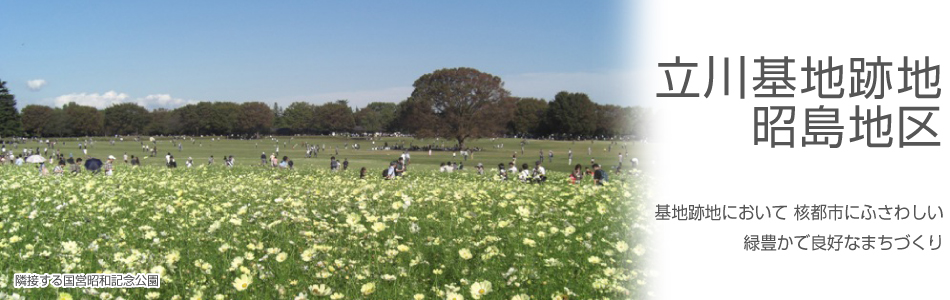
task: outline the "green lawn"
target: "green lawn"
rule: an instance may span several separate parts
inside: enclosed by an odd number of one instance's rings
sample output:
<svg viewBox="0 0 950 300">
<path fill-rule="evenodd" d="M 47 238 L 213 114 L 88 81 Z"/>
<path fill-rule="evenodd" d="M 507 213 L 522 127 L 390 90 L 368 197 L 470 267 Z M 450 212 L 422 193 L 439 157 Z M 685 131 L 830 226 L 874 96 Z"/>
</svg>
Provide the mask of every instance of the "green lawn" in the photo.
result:
<svg viewBox="0 0 950 300">
<path fill-rule="evenodd" d="M 157 138 L 158 157 L 142 159 L 142 165 L 164 166 L 164 157 L 169 151 L 175 157 L 180 167 L 185 167 L 185 160 L 191 156 L 197 164 L 207 164 L 209 156 L 214 156 L 216 165 L 221 165 L 223 156 L 235 155 L 237 165 L 260 165 L 260 152 L 266 152 L 268 156 L 280 145 L 280 156 L 288 156 L 298 168 L 329 168 L 330 157 L 335 155 L 340 161 L 345 158 L 349 160 L 351 170 L 366 166 L 369 171 L 378 171 L 388 166 L 388 162 L 397 159 L 401 151 L 372 151 L 374 146 L 369 140 L 338 137 L 316 136 L 297 137 L 281 136 L 276 143 L 269 138 L 257 140 L 212 140 L 208 138 L 196 138 L 193 144 L 190 139 L 182 143 L 183 149 L 179 152 L 176 144 L 172 144 L 169 138 Z M 608 141 L 566 141 L 528 140 L 522 155 L 519 139 L 480 139 L 467 142 L 468 147 L 478 147 L 482 149 L 466 162 L 459 153 L 454 159 L 451 152 L 433 151 L 431 157 L 424 151 L 411 152 L 412 163 L 410 167 L 420 167 L 426 169 L 437 169 L 440 162 L 463 162 L 466 168 L 472 171 L 477 163 L 483 163 L 487 168 L 495 169 L 498 163 L 509 163 L 514 152 L 518 154 L 518 164 L 527 163 L 532 166 L 538 159 L 538 151 L 543 150 L 547 170 L 569 172 L 573 167 L 568 164 L 568 148 L 573 150 L 573 163 L 589 166 L 591 157 L 604 166 L 615 167 L 619 159 L 618 154 L 624 152 L 624 167 L 630 167 L 630 157 L 637 157 L 644 164 L 644 145 L 636 142 L 617 142 L 613 145 Z M 117 141 L 114 146 L 109 143 L 110 138 L 99 137 L 88 148 L 90 156 L 103 159 L 109 155 L 115 155 L 121 163 L 123 153 L 144 157 L 140 143 L 129 140 Z M 410 138 L 383 138 L 374 145 L 382 148 L 384 142 L 419 145 L 440 144 L 444 141 L 446 146 L 454 145 L 455 141 L 418 140 Z M 82 152 L 76 144 L 82 139 L 62 138 L 63 146 L 58 146 L 67 156 L 71 153 L 78 158 Z M 326 151 L 321 151 L 318 157 L 307 159 L 303 143 L 326 145 Z M 25 146 L 42 150 L 45 144 L 30 142 Z M 548 150 L 554 150 L 554 163 L 548 162 Z M 359 143 L 362 149 L 344 148 L 348 144 Z M 504 144 L 504 148 L 494 148 L 498 144 Z M 339 156 L 335 154 L 335 147 L 339 147 Z M 145 136 L 145 144 L 151 144 Z M 586 154 L 589 146 L 592 154 Z M 376 175 L 381 172 L 369 172 Z"/>
</svg>

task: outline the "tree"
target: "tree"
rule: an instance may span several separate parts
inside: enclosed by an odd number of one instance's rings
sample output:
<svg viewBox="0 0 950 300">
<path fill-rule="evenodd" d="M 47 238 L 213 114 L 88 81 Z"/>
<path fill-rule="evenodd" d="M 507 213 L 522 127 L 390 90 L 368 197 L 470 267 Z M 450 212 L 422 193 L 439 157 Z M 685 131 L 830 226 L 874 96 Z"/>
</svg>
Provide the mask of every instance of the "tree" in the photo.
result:
<svg viewBox="0 0 950 300">
<path fill-rule="evenodd" d="M 121 103 L 110 106 L 103 111 L 104 115 L 104 125 L 105 133 L 109 135 L 119 134 L 120 135 L 126 135 L 143 133 L 145 128 L 148 124 L 149 120 L 148 110 L 138 104 L 132 103 Z"/>
<path fill-rule="evenodd" d="M 284 109 L 279 106 L 277 102 L 274 102 L 274 104 L 272 110 L 274 115 L 273 120 L 273 126 L 279 128 L 287 127 L 286 126 L 283 119 L 284 111 Z"/>
<path fill-rule="evenodd" d="M 470 68 L 457 68 L 453 69 L 442 69 L 422 76 L 413 84 L 414 90 L 408 100 L 404 117 L 413 120 L 404 124 L 419 137 L 439 137 L 455 139 L 463 149 L 466 139 L 486 137 L 502 133 L 511 117 L 512 108 L 505 104 L 504 100 L 511 94 L 503 88 L 503 82 L 499 77 Z"/>
<path fill-rule="evenodd" d="M 176 110 L 181 120 L 182 128 L 184 132 L 196 134 L 224 134 L 231 133 L 232 127 L 236 119 L 239 106 L 232 102 L 198 102 L 200 103 L 186 105 Z"/>
<path fill-rule="evenodd" d="M 294 102 L 284 109 L 282 118 L 284 127 L 287 128 L 296 133 L 310 133 L 316 131 L 315 112 L 314 106 L 305 102 Z"/>
<path fill-rule="evenodd" d="M 596 104 L 592 102 L 586 94 L 582 93 L 571 93 L 563 91 L 558 93 L 548 107 L 545 127 L 557 133 L 579 136 L 588 136 L 594 134 L 596 127 L 596 123 L 597 111 Z"/>
<path fill-rule="evenodd" d="M 409 98 L 397 104 L 396 117 L 391 124 L 393 130 L 409 133 L 413 133 L 419 137 L 434 136 L 433 128 L 429 125 L 438 122 L 435 115 L 430 112 L 432 108 L 431 102 L 423 99 L 416 99 Z"/>
<path fill-rule="evenodd" d="M 516 108 L 514 112 L 514 116 L 509 124 L 510 132 L 514 134 L 528 134 L 537 135 L 542 134 L 541 130 L 541 126 L 547 112 L 548 104 L 546 100 L 534 98 L 515 98 L 515 104 Z"/>
<path fill-rule="evenodd" d="M 16 103 L 15 96 L 9 93 L 9 91 L 6 87 L 6 82 L 0 80 L 0 137 L 18 136 L 23 134 L 22 123 L 18 112 L 16 108 Z"/>
<path fill-rule="evenodd" d="M 62 137 L 67 136 L 72 136 L 72 131 L 68 126 L 68 118 L 64 109 L 59 107 L 53 109 L 50 119 L 49 119 L 43 134 L 49 136 L 58 136 Z"/>
<path fill-rule="evenodd" d="M 329 102 L 316 107 L 316 115 L 319 128 L 326 130 L 339 132 L 340 131 L 351 131 L 355 125 L 352 109 L 348 105 L 347 100 L 339 100 L 335 102 Z"/>
<path fill-rule="evenodd" d="M 239 104 L 232 102 L 214 102 L 212 105 L 211 116 L 209 120 L 209 132 L 215 134 L 229 134 L 234 133 L 238 118 L 241 112 L 241 108 Z"/>
<path fill-rule="evenodd" d="M 374 102 L 369 104 L 364 108 L 354 113 L 354 117 L 356 125 L 362 131 L 376 132 L 387 131 L 391 129 L 393 125 L 393 121 L 396 117 L 397 113 L 397 104 L 389 102 Z"/>
<path fill-rule="evenodd" d="M 650 123 L 649 118 L 653 111 L 638 106 L 636 107 L 628 107 L 624 108 L 624 116 L 628 119 L 624 124 L 625 128 L 623 134 L 636 136 L 641 139 L 647 136 L 650 129 L 648 126 Z"/>
<path fill-rule="evenodd" d="M 148 135 L 169 135 L 182 132 L 181 119 L 181 114 L 164 108 L 159 108 L 149 112 L 149 123 L 145 130 Z"/>
<path fill-rule="evenodd" d="M 265 104 L 261 102 L 246 102 L 241 104 L 237 122 L 236 130 L 240 132 L 249 134 L 256 133 L 269 132 L 274 123 L 275 113 Z"/>
<path fill-rule="evenodd" d="M 88 106 L 84 106 L 71 102 L 66 104 L 63 109 L 67 117 L 67 125 L 73 135 L 82 136 L 93 136 L 98 135 L 101 133 L 103 126 L 103 116 L 96 107 Z"/>
<path fill-rule="evenodd" d="M 199 135 L 203 125 L 202 117 L 199 113 L 199 108 L 198 104 L 189 104 L 175 109 L 173 113 L 177 116 L 180 122 L 179 124 L 180 132 L 185 133 Z"/>
<path fill-rule="evenodd" d="M 621 135 L 624 130 L 625 112 L 620 106 L 614 105 L 604 105 L 596 104 L 597 112 L 595 134 L 599 135 L 610 136 Z"/>
<path fill-rule="evenodd" d="M 52 133 L 50 131 L 53 119 L 54 109 L 50 107 L 41 105 L 26 105 L 21 112 L 21 118 L 24 130 L 25 130 L 26 134 L 34 136 L 48 136 Z"/>
</svg>

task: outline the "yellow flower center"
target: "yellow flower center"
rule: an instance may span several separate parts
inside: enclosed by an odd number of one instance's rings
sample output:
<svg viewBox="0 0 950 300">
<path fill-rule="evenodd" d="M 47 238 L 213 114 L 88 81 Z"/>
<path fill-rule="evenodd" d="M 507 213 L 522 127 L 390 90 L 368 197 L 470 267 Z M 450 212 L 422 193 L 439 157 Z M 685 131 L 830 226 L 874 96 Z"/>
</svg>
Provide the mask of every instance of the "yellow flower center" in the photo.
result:
<svg viewBox="0 0 950 300">
<path fill-rule="evenodd" d="M 242 288 L 245 288 L 249 285 L 247 283 L 243 283 L 242 286 Z"/>
</svg>

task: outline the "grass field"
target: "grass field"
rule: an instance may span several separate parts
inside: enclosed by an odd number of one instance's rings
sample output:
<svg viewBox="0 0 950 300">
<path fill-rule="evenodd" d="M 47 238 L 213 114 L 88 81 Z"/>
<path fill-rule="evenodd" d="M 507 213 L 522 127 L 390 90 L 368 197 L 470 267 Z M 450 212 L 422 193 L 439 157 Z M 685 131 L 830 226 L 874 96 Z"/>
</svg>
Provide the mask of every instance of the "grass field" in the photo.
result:
<svg viewBox="0 0 950 300">
<path fill-rule="evenodd" d="M 442 140 L 414 140 L 410 138 L 383 138 L 374 145 L 369 140 L 321 136 L 303 137 L 275 137 L 277 142 L 269 138 L 254 140 L 231 140 L 223 139 L 213 141 L 209 138 L 195 138 L 194 144 L 190 139 L 182 142 L 182 152 L 167 138 L 157 138 L 158 157 L 143 159 L 142 165 L 165 166 L 164 156 L 170 152 L 178 162 L 179 167 L 184 167 L 186 158 L 192 157 L 196 164 L 207 164 L 209 156 L 214 155 L 216 164 L 220 166 L 224 156 L 235 155 L 237 165 L 255 166 L 260 165 L 260 153 L 265 151 L 268 157 L 279 147 L 281 157 L 287 155 L 299 167 L 329 168 L 330 157 L 335 156 L 341 161 L 345 158 L 350 161 L 350 169 L 359 170 L 361 166 L 377 172 L 371 174 L 378 174 L 403 152 L 397 151 L 370 150 L 375 146 L 382 147 L 385 142 L 392 144 L 401 143 L 418 145 L 441 144 Z M 459 153 L 453 160 L 452 152 L 434 151 L 430 157 L 425 151 L 411 151 L 412 166 L 424 169 L 437 169 L 440 162 L 461 162 L 472 171 L 479 161 L 488 168 L 495 169 L 498 163 L 509 163 L 513 153 L 517 153 L 518 164 L 527 163 L 532 166 L 538 159 L 539 150 L 543 151 L 545 169 L 568 172 L 574 168 L 568 164 L 568 148 L 573 151 L 573 163 L 589 166 L 591 157 L 598 163 L 605 166 L 616 166 L 619 160 L 618 153 L 624 153 L 624 166 L 630 166 L 630 157 L 637 157 L 644 165 L 644 146 L 635 142 L 618 142 L 613 145 L 607 141 L 562 141 L 528 140 L 522 155 L 519 139 L 480 139 L 466 143 L 470 147 L 478 147 L 482 149 L 466 162 Z M 117 157 L 121 163 L 123 153 L 140 157 L 145 157 L 140 142 L 118 140 L 113 147 L 107 138 L 97 138 L 88 148 L 89 156 L 103 159 L 109 155 Z M 58 147 L 67 156 L 71 153 L 76 157 L 82 157 L 78 144 L 81 140 L 74 138 L 59 139 L 64 145 Z M 326 150 L 319 153 L 318 157 L 307 159 L 304 143 L 325 145 Z M 24 146 L 43 151 L 45 144 L 30 142 Z M 548 150 L 554 150 L 554 163 L 548 162 Z M 360 143 L 361 151 L 343 146 Z M 454 145 L 455 141 L 445 141 L 446 146 Z M 335 155 L 336 147 L 339 147 L 339 155 Z M 505 148 L 494 148 L 501 143 Z M 589 146 L 592 154 L 586 154 Z M 145 143 L 151 144 L 146 136 Z"/>
<path fill-rule="evenodd" d="M 38 176 L 34 166 L 0 166 L 0 293 L 21 295 L 33 299 L 63 298 L 82 299 L 620 299 L 639 299 L 648 280 L 642 262 L 648 249 L 643 245 L 646 221 L 640 217 L 650 178 L 645 173 L 613 175 L 607 186 L 596 187 L 587 179 L 579 185 L 567 184 L 567 163 L 556 149 L 548 183 L 541 185 L 497 180 L 491 175 L 480 176 L 471 171 L 447 174 L 435 171 L 436 164 L 452 154 L 434 152 L 432 157 L 413 152 L 414 168 L 398 180 L 358 179 L 355 171 L 329 172 L 328 155 L 309 160 L 299 151 L 295 171 L 260 167 L 254 141 L 203 141 L 202 147 L 186 145 L 182 156 L 238 155 L 238 167 L 204 166 L 173 169 L 164 168 L 164 158 L 148 158 L 140 168 L 120 168 L 116 175 Z M 55 289 L 13 290 L 13 273 L 68 273 L 161 273 L 161 289 Z M 363 164 L 375 166 L 374 176 L 398 151 L 372 151 L 365 144 L 362 151 L 339 150 L 357 169 Z M 506 140 L 505 151 L 493 149 L 489 140 L 475 143 L 488 151 L 476 154 L 475 162 L 484 159 L 486 165 L 508 160 L 516 140 Z M 114 147 L 101 140 L 89 149 L 91 155 L 101 157 L 136 151 L 138 143 L 120 142 Z M 525 150 L 543 148 L 565 149 L 570 142 L 530 141 Z M 339 144 L 343 138 L 314 138 L 313 141 Z M 618 158 L 601 149 L 598 161 Z M 587 156 L 585 147 L 574 159 Z M 605 141 L 593 145 L 606 148 Z"/>
</svg>

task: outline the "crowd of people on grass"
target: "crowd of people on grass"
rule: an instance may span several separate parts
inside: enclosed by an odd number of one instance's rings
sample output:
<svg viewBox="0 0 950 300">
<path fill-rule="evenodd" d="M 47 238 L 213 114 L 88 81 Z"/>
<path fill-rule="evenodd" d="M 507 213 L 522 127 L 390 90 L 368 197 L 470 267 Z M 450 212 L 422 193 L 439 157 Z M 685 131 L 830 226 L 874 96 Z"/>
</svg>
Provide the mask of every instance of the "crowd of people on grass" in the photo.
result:
<svg viewBox="0 0 950 300">
<path fill-rule="evenodd" d="M 88 147 L 95 144 L 95 140 L 89 139 L 78 141 L 76 145 L 85 158 L 73 157 L 73 153 L 65 154 L 55 147 L 66 145 L 58 141 L 38 140 L 47 146 L 40 151 L 40 147 L 23 147 L 22 152 L 18 154 L 21 143 L 25 144 L 26 139 L 12 143 L 0 142 L 0 165 L 7 164 L 22 166 L 32 156 L 41 156 L 30 163 L 37 162 L 40 175 L 49 175 L 78 174 L 84 171 L 110 176 L 115 173 L 116 157 L 109 155 L 104 163 L 88 155 Z M 431 157 L 431 149 L 454 150 L 451 157 L 462 160 L 439 163 L 438 172 L 449 173 L 465 170 L 465 162 L 474 158 L 474 152 L 482 149 L 476 149 L 453 147 L 437 147 L 430 145 L 419 147 L 411 144 L 407 147 L 402 144 L 389 145 L 386 141 L 381 148 L 388 149 L 401 149 L 402 153 L 383 170 L 382 178 L 388 180 L 394 179 L 405 174 L 411 161 L 410 149 L 428 149 Z M 495 178 L 499 180 L 507 180 L 541 184 L 547 182 L 548 174 L 543 165 L 546 157 L 548 163 L 554 163 L 554 151 L 549 149 L 546 154 L 542 148 L 532 168 L 528 163 L 518 164 L 518 150 L 512 153 L 511 160 L 507 165 L 499 163 Z M 579 184 L 589 177 L 596 186 L 608 181 L 609 173 L 592 159 L 588 167 L 577 163 L 568 177 L 570 183 Z M 274 152 L 268 156 L 266 152 L 260 152 L 261 166 L 283 169 L 294 169 L 294 161 L 287 156 L 280 157 L 279 143 Z M 347 171 L 350 162 L 348 158 L 338 161 L 339 146 L 335 146 L 336 155 L 330 156 L 330 170 L 334 172 Z M 326 151 L 326 145 L 303 144 L 307 158 L 316 157 L 319 152 Z M 153 138 L 148 145 L 139 138 L 134 138 L 143 146 L 143 152 L 156 156 L 157 143 Z M 122 157 L 123 163 L 133 166 L 141 165 L 140 158 L 125 152 Z M 167 168 L 178 168 L 178 163 L 170 151 L 165 154 L 165 164 Z M 235 166 L 235 156 L 228 155 L 223 158 L 223 165 L 229 168 Z M 618 152 L 618 163 L 615 170 L 619 174 L 623 169 L 625 153 Z M 478 175 L 486 175 L 485 166 L 479 162 L 474 169 Z M 637 169 L 639 160 L 628 156 L 632 170 Z M 360 167 L 359 179 L 367 179 L 367 167 Z M 567 164 L 573 164 L 573 150 L 567 149 Z M 188 157 L 185 164 L 187 168 L 195 167 L 194 158 Z M 182 143 L 177 139 L 170 142 L 182 151 Z M 521 140 L 521 153 L 523 157 L 526 140 Z M 213 155 L 208 158 L 208 165 L 214 165 L 215 159 Z M 352 149 L 359 149 L 359 144 L 353 144 Z M 612 144 L 603 150 L 611 151 Z M 504 144 L 498 144 L 495 148 L 503 148 Z M 300 144 L 293 144 L 292 149 L 296 149 Z M 349 149 L 351 145 L 345 144 L 344 149 Z M 587 154 L 592 154 L 590 146 Z M 115 140 L 109 142 L 114 146 Z M 276 138 L 271 138 L 278 144 Z M 192 145 L 196 141 L 192 138 Z"/>
</svg>

